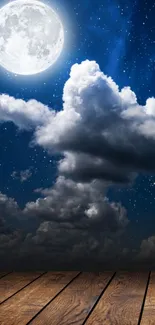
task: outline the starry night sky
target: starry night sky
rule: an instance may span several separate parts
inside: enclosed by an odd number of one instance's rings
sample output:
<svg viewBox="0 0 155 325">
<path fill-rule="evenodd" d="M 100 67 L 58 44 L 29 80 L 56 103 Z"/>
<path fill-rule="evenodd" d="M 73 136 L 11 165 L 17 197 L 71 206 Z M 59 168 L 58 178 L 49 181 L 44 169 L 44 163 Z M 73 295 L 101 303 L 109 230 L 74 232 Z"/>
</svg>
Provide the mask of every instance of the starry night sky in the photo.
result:
<svg viewBox="0 0 155 325">
<path fill-rule="evenodd" d="M 155 58 L 155 5 L 153 1 L 137 0 L 130 1 L 116 0 L 64 0 L 50 1 L 46 2 L 56 10 L 62 19 L 65 30 L 65 48 L 55 65 L 43 73 L 32 76 L 16 76 L 0 68 L 0 92 L 27 101 L 33 98 L 57 111 L 62 110 L 62 97 L 64 84 L 68 80 L 71 67 L 76 63 L 80 63 L 85 60 L 95 60 L 106 75 L 111 76 L 120 89 L 129 85 L 136 95 L 139 104 L 144 105 L 147 98 L 155 96 L 155 70 L 154 66 Z M 28 201 L 35 201 L 41 195 L 34 189 L 45 188 L 50 188 L 58 176 L 57 162 L 61 159 L 59 155 L 49 154 L 47 150 L 39 146 L 31 146 L 30 142 L 34 132 L 21 131 L 11 122 L 0 123 L 0 192 L 14 199 L 22 210 Z M 109 184 L 106 195 L 110 202 L 119 202 L 125 207 L 130 223 L 128 227 L 128 240 L 135 243 L 131 245 L 135 247 L 144 239 L 155 235 L 154 223 L 155 203 L 155 175 L 151 172 L 144 173 L 140 172 L 131 184 Z"/>
</svg>

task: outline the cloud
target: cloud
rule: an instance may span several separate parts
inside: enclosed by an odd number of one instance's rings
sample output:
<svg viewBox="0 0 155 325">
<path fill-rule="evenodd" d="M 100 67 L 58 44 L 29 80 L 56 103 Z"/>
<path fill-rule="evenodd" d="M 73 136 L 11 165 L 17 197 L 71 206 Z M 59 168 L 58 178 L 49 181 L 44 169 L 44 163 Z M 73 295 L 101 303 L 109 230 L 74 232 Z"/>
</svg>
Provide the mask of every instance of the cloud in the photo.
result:
<svg viewBox="0 0 155 325">
<path fill-rule="evenodd" d="M 103 231 L 98 232 L 85 228 L 80 228 L 73 226 L 73 224 L 69 222 L 61 222 L 61 223 L 54 221 L 43 221 L 38 228 L 35 235 L 29 234 L 25 240 L 22 247 L 22 252 L 24 252 L 26 256 L 32 257 L 36 260 L 43 260 L 50 265 L 60 265 L 64 267 L 68 267 L 69 266 L 77 268 L 77 264 L 80 267 L 78 263 L 82 263 L 82 268 L 90 267 L 94 267 L 92 261 L 99 263 L 105 268 L 109 266 L 108 263 L 105 267 L 104 263 L 105 261 L 110 262 L 114 262 L 114 266 L 118 262 L 117 258 L 124 255 L 124 251 L 120 244 L 120 236 L 117 236 L 115 233 L 111 234 L 107 234 Z M 87 264 L 89 260 L 90 265 Z"/>
<path fill-rule="evenodd" d="M 30 202 L 26 204 L 23 214 L 29 219 L 35 217 L 40 218 L 40 223 L 34 234 L 30 233 L 25 239 L 22 246 L 22 252 L 37 262 L 43 259 L 45 265 L 47 262 L 48 267 L 58 266 L 73 267 L 80 265 L 85 268 L 88 267 L 88 260 L 92 268 L 92 261 L 103 264 L 107 260 L 107 269 L 111 262 L 118 263 L 118 255 L 123 256 L 123 249 L 120 243 L 122 235 L 126 228 L 129 222 L 126 209 L 120 203 L 110 202 L 105 194 L 106 188 L 104 183 L 95 180 L 90 183 L 82 183 L 67 179 L 63 176 L 59 176 L 52 188 L 40 190 L 43 197 L 36 200 L 36 202 Z"/>
<path fill-rule="evenodd" d="M 9 198 L 5 195 L 1 193 L 0 194 L 0 257 L 4 256 L 4 258 L 7 251 L 7 250 L 11 249 L 16 246 L 17 250 L 19 247 L 19 240 L 21 240 L 21 238 L 22 232 L 17 230 L 16 228 L 18 223 L 18 218 L 20 215 L 20 210 L 17 203 L 13 198 Z"/>
<path fill-rule="evenodd" d="M 79 180 L 88 182 L 94 179 L 100 179 L 113 182 L 122 183 L 126 183 L 132 181 L 138 172 L 151 172 L 155 170 L 155 130 L 155 98 L 148 98 L 145 105 L 138 104 L 136 95 L 128 86 L 120 90 L 117 84 L 109 77 L 102 72 L 95 61 L 86 60 L 80 64 L 75 64 L 72 66 L 69 79 L 65 83 L 63 94 L 63 109 L 57 112 L 40 103 L 35 100 L 31 100 L 27 102 L 4 95 L 0 95 L 0 118 L 1 122 L 8 121 L 12 121 L 21 129 L 34 129 L 34 134 L 33 143 L 42 146 L 51 153 L 57 152 L 62 154 L 64 158 L 59 162 L 59 173 L 75 180 Z"/>
<path fill-rule="evenodd" d="M 19 129 L 24 130 L 30 130 L 35 128 L 39 125 L 46 124 L 51 116 L 52 116 L 52 113 L 47 106 L 33 99 L 32 99 L 28 101 L 27 102 L 21 99 L 16 99 L 6 94 L 2 94 L 1 96 L 0 94 L 0 122 L 13 122 Z"/>
<path fill-rule="evenodd" d="M 152 261 L 154 260 L 155 250 L 155 236 L 151 236 L 146 239 L 142 240 L 140 247 L 140 251 L 138 257 L 142 260 L 152 260 Z"/>
<path fill-rule="evenodd" d="M 90 183 L 82 183 L 67 179 L 63 176 L 59 176 L 52 188 L 44 189 L 40 189 L 42 197 L 38 198 L 35 202 L 28 202 L 23 210 L 20 209 L 15 201 L 2 194 L 2 201 L 0 225 L 0 256 L 3 266 L 17 265 L 25 267 L 25 263 L 31 260 L 31 267 L 35 269 L 40 261 L 49 268 L 56 266 L 63 267 L 68 259 L 71 267 L 76 266 L 79 261 L 86 267 L 88 260 L 92 258 L 99 262 L 106 260 L 108 255 L 109 261 L 113 256 L 116 260 L 116 242 L 119 243 L 119 239 L 126 228 L 129 222 L 126 209 L 120 203 L 110 202 L 105 194 L 106 188 L 104 183 L 95 180 Z M 118 245 L 121 251 L 121 246 Z"/>
<path fill-rule="evenodd" d="M 145 105 L 139 105 L 135 94 L 129 87 L 125 87 L 121 90 L 111 78 L 104 75 L 96 62 L 87 60 L 79 64 L 73 65 L 69 78 L 64 87 L 63 98 L 63 109 L 57 113 L 46 106 L 33 100 L 27 102 L 4 95 L 0 95 L 0 122 L 11 121 L 20 129 L 34 131 L 33 144 L 42 146 L 51 154 L 57 152 L 63 155 L 58 164 L 58 177 L 53 187 L 46 189 L 40 189 L 40 197 L 34 202 L 28 202 L 22 211 L 15 201 L 1 194 L 0 209 L 2 217 L 1 222 L 1 247 L 7 242 L 7 253 L 14 246 L 14 256 L 31 256 L 31 262 L 36 257 L 37 261 L 51 260 L 51 256 L 65 263 L 67 255 L 72 260 L 93 256 L 96 261 L 103 263 L 107 258 L 116 260 L 127 254 L 126 239 L 122 241 L 122 234 L 127 229 L 128 221 L 127 212 L 121 203 L 110 202 L 106 196 L 107 187 L 114 183 L 130 183 L 139 172 L 154 172 L 155 165 L 155 98 L 148 98 Z M 11 230 L 10 226 L 16 215 L 21 218 L 20 229 L 16 228 Z M 148 247 L 153 240 L 152 239 L 142 243 L 142 251 L 148 252 Z M 23 220 L 27 220 L 28 224 L 27 229 L 23 235 L 24 225 Z M 10 234 L 5 230 L 8 223 Z M 39 194 L 39 188 L 35 192 Z"/>
<path fill-rule="evenodd" d="M 59 172 L 67 177 L 86 181 L 94 179 L 103 179 L 115 182 L 128 182 L 134 178 L 138 172 L 147 172 L 155 170 L 155 148 L 154 144 L 155 138 L 155 98 L 149 98 L 144 106 L 138 104 L 135 93 L 128 87 L 124 87 L 121 91 L 114 81 L 103 73 L 96 62 L 86 60 L 80 64 L 76 64 L 72 66 L 69 78 L 64 87 L 63 98 L 64 103 L 62 111 L 58 112 L 50 119 L 48 124 L 38 127 L 35 133 L 35 142 L 51 152 L 62 152 L 64 156 L 59 165 Z"/>
<path fill-rule="evenodd" d="M 6 219 L 10 217 L 11 216 L 12 218 L 18 215 L 19 209 L 17 202 L 12 198 L 8 198 L 7 195 L 3 194 L 0 191 L 0 216 Z"/>
<path fill-rule="evenodd" d="M 50 189 L 45 189 L 41 191 L 43 198 L 39 198 L 36 202 L 30 202 L 26 204 L 24 211 L 25 215 L 36 215 L 42 219 L 63 222 L 70 222 L 78 227 L 87 228 L 93 228 L 98 227 L 104 231 L 108 230 L 112 231 L 116 231 L 121 229 L 125 227 L 128 223 L 127 214 L 125 208 L 118 203 L 109 202 L 104 193 L 105 191 L 105 185 L 98 181 L 93 181 L 90 183 L 85 183 L 75 182 L 62 176 L 59 176 L 56 181 L 55 185 Z"/>
<path fill-rule="evenodd" d="M 88 182 L 94 179 L 105 180 L 103 181 L 110 182 L 108 181 L 119 183 L 127 183 L 131 181 L 136 177 L 136 173 L 127 171 L 125 167 L 117 165 L 107 160 L 100 157 L 95 157 L 91 155 L 82 153 L 65 152 L 65 157 L 59 161 L 58 166 L 59 174 L 69 177 L 75 180 L 80 180 L 84 182 Z"/>
<path fill-rule="evenodd" d="M 11 177 L 14 179 L 19 179 L 21 183 L 22 183 L 28 180 L 32 175 L 32 168 L 30 168 L 19 172 L 15 171 L 12 172 Z"/>
</svg>

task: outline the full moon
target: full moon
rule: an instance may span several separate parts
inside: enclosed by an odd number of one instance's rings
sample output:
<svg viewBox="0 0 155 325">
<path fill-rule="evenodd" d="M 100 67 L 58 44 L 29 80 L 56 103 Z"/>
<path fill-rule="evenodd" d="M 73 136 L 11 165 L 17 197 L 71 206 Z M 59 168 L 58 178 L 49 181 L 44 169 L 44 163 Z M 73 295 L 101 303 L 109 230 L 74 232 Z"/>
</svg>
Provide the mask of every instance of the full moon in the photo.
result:
<svg viewBox="0 0 155 325">
<path fill-rule="evenodd" d="M 56 62 L 62 50 L 64 42 L 64 30 L 60 19 L 53 9 L 45 4 L 37 0 L 16 0 L 9 3 L 0 9 L 0 65 L 12 73 L 23 75 L 32 75 L 43 71 L 47 69 Z"/>
</svg>

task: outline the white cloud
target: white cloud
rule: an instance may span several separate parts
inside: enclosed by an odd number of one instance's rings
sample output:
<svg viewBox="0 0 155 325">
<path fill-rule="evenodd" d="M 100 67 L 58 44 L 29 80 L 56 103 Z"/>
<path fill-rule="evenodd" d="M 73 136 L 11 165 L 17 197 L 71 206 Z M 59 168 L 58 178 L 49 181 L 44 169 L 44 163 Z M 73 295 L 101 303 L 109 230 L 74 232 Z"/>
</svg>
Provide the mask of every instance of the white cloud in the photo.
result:
<svg viewBox="0 0 155 325">
<path fill-rule="evenodd" d="M 146 102 L 145 111 L 146 109 L 146 114 L 150 115 L 155 116 L 155 99 L 153 96 L 152 98 L 148 98 Z"/>
<path fill-rule="evenodd" d="M 19 172 L 15 171 L 12 172 L 11 177 L 14 179 L 19 179 L 21 183 L 22 183 L 28 180 L 32 175 L 32 168 L 30 168 Z"/>
<path fill-rule="evenodd" d="M 48 107 L 41 103 L 33 99 L 28 101 L 27 102 L 21 99 L 15 99 L 15 98 L 5 94 L 1 94 L 3 95 L 0 95 L 0 122 L 4 122 L 7 121 L 12 122 L 20 129 L 24 129 L 29 130 L 43 124 L 47 123 L 54 112 L 50 111 Z"/>
</svg>

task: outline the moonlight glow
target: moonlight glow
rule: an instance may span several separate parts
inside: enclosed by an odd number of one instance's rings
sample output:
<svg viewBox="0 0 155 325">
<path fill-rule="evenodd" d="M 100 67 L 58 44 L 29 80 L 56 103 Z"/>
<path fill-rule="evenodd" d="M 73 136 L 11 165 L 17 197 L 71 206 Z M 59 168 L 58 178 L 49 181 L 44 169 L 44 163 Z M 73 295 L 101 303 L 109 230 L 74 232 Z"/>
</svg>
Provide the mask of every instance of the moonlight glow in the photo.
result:
<svg viewBox="0 0 155 325">
<path fill-rule="evenodd" d="M 64 41 L 64 33 L 62 24 L 57 14 L 53 10 L 52 8 L 39 1 L 34 0 L 18 0 L 9 3 L 0 9 L 0 65 L 6 69 L 16 74 L 29 75 L 38 73 L 47 69 L 57 60 L 62 50 Z"/>
</svg>

